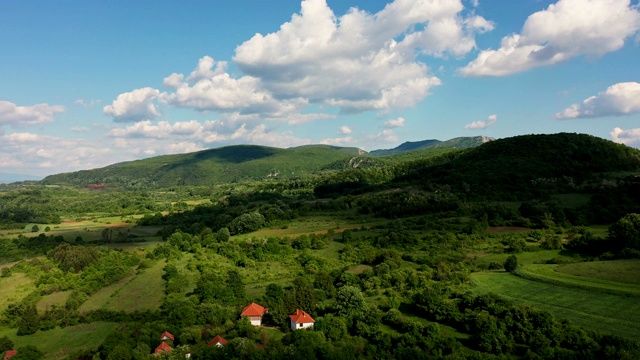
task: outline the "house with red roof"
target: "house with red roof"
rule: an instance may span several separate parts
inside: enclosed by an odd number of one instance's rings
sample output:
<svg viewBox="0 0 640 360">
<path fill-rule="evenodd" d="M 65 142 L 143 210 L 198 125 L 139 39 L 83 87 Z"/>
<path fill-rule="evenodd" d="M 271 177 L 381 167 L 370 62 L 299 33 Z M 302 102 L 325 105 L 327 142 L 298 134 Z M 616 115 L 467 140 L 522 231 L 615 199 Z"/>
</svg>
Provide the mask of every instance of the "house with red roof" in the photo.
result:
<svg viewBox="0 0 640 360">
<path fill-rule="evenodd" d="M 252 325 L 257 326 L 262 326 L 262 318 L 264 314 L 268 312 L 268 309 L 261 306 L 255 303 L 251 303 L 242 310 L 241 315 L 247 317 Z"/>
<path fill-rule="evenodd" d="M 227 341 L 219 335 L 217 335 L 205 346 L 210 347 L 215 346 L 220 347 L 225 346 L 227 343 Z"/>
<path fill-rule="evenodd" d="M 161 341 L 165 341 L 169 340 L 174 341 L 174 336 L 170 333 L 167 331 L 165 331 L 161 334 L 160 339 Z"/>
<path fill-rule="evenodd" d="M 17 350 L 7 350 L 4 355 L 3 360 L 8 360 L 10 359 L 17 354 Z"/>
<path fill-rule="evenodd" d="M 302 310 L 298 309 L 293 313 L 289 316 L 290 320 L 290 326 L 293 332 L 296 330 L 310 328 L 314 326 L 315 320 L 306 312 Z"/>
<path fill-rule="evenodd" d="M 155 348 L 154 353 L 154 355 L 156 355 L 167 352 L 171 352 L 172 348 L 164 341 L 163 340 L 159 346 Z"/>
</svg>

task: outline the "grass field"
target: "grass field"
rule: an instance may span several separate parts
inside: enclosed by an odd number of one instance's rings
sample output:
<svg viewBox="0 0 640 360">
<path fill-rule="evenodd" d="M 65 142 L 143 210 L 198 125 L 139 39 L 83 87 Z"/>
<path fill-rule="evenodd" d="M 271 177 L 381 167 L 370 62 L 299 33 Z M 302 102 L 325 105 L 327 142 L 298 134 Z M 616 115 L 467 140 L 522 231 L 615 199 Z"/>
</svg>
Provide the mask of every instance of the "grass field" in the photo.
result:
<svg viewBox="0 0 640 360">
<path fill-rule="evenodd" d="M 6 309 L 9 304 L 14 303 L 18 303 L 32 291 L 35 289 L 33 280 L 23 273 L 13 273 L 10 277 L 4 278 L 0 278 L 0 313 Z"/>
<path fill-rule="evenodd" d="M 64 307 L 67 300 L 72 291 L 64 291 L 62 292 L 58 292 L 43 296 L 37 304 L 37 308 L 38 312 L 42 313 L 49 309 L 54 305 L 60 307 Z"/>
<path fill-rule="evenodd" d="M 557 271 L 563 266 L 555 265 L 530 264 L 521 268 L 518 272 L 523 277 L 536 281 L 547 282 L 564 286 L 615 294 L 639 296 L 638 300 L 640 303 L 640 287 L 636 284 L 619 282 L 598 278 L 583 276 L 579 276 L 564 272 Z M 583 269 L 586 271 L 599 262 L 585 262 L 571 268 Z M 618 266 L 618 268 L 627 270 L 623 263 Z M 579 264 L 570 264 L 574 266 Z"/>
<path fill-rule="evenodd" d="M 555 284 L 529 280 L 504 272 L 482 272 L 472 274 L 471 278 L 474 285 L 473 291 L 478 294 L 494 293 L 517 304 L 531 304 L 551 312 L 558 318 L 566 318 L 583 327 L 636 340 L 640 337 L 640 298 L 635 296 L 627 296 L 610 294 L 582 289 L 562 286 Z"/>
<path fill-rule="evenodd" d="M 107 310 L 128 312 L 150 310 L 157 310 L 161 304 L 165 294 L 165 283 L 162 277 L 166 263 L 165 261 L 158 261 L 154 265 L 135 277 L 111 295 L 104 308 Z"/>
<path fill-rule="evenodd" d="M 39 331 L 32 335 L 20 336 L 16 336 L 17 329 L 0 328 L 0 337 L 7 336 L 12 340 L 16 348 L 30 345 L 35 346 L 45 354 L 45 359 L 50 360 L 56 360 L 66 358 L 72 350 L 75 351 L 95 348 L 99 346 L 109 333 L 115 329 L 116 323 L 98 322 L 88 324 L 83 324 L 62 329 L 58 328 L 47 331 Z"/>
<path fill-rule="evenodd" d="M 616 261 L 603 261 L 583 263 L 568 264 L 557 267 L 556 271 L 567 274 L 611 281 L 622 283 L 640 285 L 640 260 L 618 260 Z"/>
<path fill-rule="evenodd" d="M 103 288 L 99 290 L 95 293 L 86 301 L 79 307 L 79 312 L 82 313 L 103 308 L 112 300 L 113 296 L 128 283 L 137 275 L 132 271 L 133 272 L 126 277 L 117 282 Z"/>
<path fill-rule="evenodd" d="M 587 205 L 591 199 L 593 195 L 592 194 L 570 193 L 565 194 L 558 194 L 552 195 L 552 198 L 559 200 L 561 204 L 565 207 L 573 209 L 583 206 Z"/>
<path fill-rule="evenodd" d="M 576 258 L 571 254 L 558 250 L 539 250 L 541 251 L 525 252 L 515 254 L 518 259 L 518 263 L 522 265 L 526 265 L 538 263 L 542 263 L 555 258 L 560 260 L 564 260 L 568 262 L 581 261 L 581 258 Z M 480 256 L 476 256 L 474 262 L 479 265 L 487 265 L 493 262 L 504 263 L 507 257 L 512 254 L 503 253 L 501 254 L 488 254 Z"/>
</svg>

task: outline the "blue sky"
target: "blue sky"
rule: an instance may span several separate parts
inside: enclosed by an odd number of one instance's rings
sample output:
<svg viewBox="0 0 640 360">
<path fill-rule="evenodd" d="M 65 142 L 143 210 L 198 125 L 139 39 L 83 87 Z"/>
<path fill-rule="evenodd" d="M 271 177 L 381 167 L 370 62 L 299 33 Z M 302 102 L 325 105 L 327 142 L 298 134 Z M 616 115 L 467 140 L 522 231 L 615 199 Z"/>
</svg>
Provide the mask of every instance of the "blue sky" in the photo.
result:
<svg viewBox="0 0 640 360">
<path fill-rule="evenodd" d="M 368 150 L 394 147 L 405 141 L 483 135 L 498 138 L 535 133 L 577 132 L 587 133 L 640 148 L 640 9 L 637 0 L 391 0 L 171 1 L 34 1 L 5 0 L 0 19 L 0 173 L 18 173 L 38 176 L 105 166 L 113 163 L 166 154 L 188 152 L 234 144 L 252 144 L 287 147 L 316 143 L 358 147 Z"/>
</svg>

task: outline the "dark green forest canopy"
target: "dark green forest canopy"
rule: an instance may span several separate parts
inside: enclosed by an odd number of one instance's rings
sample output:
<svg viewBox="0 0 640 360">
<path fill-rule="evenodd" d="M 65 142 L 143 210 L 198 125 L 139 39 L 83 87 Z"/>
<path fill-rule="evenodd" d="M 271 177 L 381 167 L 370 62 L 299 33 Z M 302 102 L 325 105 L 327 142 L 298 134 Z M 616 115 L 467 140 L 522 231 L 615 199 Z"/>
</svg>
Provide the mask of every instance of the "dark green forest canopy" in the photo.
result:
<svg viewBox="0 0 640 360">
<path fill-rule="evenodd" d="M 475 148 L 454 154 L 449 161 L 434 166 L 432 161 L 426 161 L 422 167 L 420 162 L 413 163 L 412 169 L 401 175 L 395 182 L 416 183 L 426 187 L 451 186 L 455 191 L 505 200 L 512 198 L 533 198 L 545 193 L 578 191 L 594 184 L 588 184 L 589 180 L 598 180 L 597 175 L 615 172 L 637 171 L 640 167 L 640 151 L 629 147 L 589 135 L 561 133 L 549 135 L 526 135 L 492 141 Z"/>
</svg>

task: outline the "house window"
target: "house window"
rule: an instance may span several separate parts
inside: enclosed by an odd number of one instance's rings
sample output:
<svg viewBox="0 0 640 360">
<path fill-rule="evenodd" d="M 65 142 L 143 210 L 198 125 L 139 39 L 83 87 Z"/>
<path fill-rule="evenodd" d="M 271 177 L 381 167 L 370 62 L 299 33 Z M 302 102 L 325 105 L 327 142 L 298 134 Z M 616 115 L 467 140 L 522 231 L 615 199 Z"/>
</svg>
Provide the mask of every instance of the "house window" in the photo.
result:
<svg viewBox="0 0 640 360">
<path fill-rule="evenodd" d="M 303 324 L 301 323 L 297 325 L 301 328 L 303 327 Z"/>
</svg>

